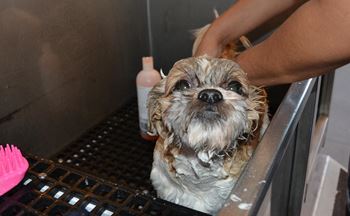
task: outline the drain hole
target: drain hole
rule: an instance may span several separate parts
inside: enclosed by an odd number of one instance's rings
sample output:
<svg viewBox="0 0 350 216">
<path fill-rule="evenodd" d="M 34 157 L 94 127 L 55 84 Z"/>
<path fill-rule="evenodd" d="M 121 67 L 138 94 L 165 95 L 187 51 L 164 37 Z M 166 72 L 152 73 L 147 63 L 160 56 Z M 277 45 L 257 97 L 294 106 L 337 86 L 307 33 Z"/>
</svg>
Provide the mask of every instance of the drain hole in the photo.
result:
<svg viewBox="0 0 350 216">
<path fill-rule="evenodd" d="M 65 177 L 62 181 L 63 182 L 71 186 L 75 185 L 81 178 L 81 176 L 73 173 L 70 173 L 69 175 Z"/>
<path fill-rule="evenodd" d="M 109 193 L 112 189 L 110 186 L 104 185 L 100 185 L 94 190 L 94 194 L 102 196 L 104 196 Z"/>
</svg>

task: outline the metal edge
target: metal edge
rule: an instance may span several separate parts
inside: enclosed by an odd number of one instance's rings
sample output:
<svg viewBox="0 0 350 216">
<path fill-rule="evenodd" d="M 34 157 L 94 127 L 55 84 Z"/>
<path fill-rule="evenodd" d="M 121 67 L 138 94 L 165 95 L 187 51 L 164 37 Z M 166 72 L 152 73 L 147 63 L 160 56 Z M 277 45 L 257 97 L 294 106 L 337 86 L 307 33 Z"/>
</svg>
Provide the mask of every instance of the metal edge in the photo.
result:
<svg viewBox="0 0 350 216">
<path fill-rule="evenodd" d="M 310 154 L 308 163 L 307 180 L 308 180 L 314 164 L 321 147 L 325 141 L 325 138 L 328 125 L 329 117 L 321 114 L 317 119 L 312 137 L 310 148 Z"/>
<path fill-rule="evenodd" d="M 328 116 L 330 111 L 331 102 L 333 90 L 333 87 L 335 72 L 331 72 L 323 76 L 322 77 L 320 97 L 319 112 L 319 114 Z"/>
</svg>

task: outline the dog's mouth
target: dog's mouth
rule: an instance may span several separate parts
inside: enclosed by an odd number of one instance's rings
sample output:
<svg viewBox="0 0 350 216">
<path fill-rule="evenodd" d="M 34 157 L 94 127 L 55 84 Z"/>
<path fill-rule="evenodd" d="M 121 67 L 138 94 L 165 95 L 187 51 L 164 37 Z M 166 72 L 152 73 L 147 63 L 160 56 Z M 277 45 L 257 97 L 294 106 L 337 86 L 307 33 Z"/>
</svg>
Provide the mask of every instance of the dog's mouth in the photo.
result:
<svg viewBox="0 0 350 216">
<path fill-rule="evenodd" d="M 207 121 L 209 120 L 210 121 L 220 120 L 222 117 L 222 116 L 217 106 L 209 105 L 205 107 L 204 107 L 196 113 L 195 118 L 200 120 Z"/>
<path fill-rule="evenodd" d="M 218 113 L 218 108 L 215 106 L 208 106 L 204 108 L 204 112 L 209 112 L 210 113 L 211 112 Z"/>
</svg>

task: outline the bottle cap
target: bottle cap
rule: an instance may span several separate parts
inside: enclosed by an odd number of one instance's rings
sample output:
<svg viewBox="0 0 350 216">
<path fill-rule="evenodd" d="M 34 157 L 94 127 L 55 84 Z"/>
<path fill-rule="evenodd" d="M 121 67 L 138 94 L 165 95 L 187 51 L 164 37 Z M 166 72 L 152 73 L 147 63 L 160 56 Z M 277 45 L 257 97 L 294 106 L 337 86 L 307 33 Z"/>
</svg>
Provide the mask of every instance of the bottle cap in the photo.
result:
<svg viewBox="0 0 350 216">
<path fill-rule="evenodd" d="M 142 58 L 143 70 L 153 70 L 153 57 L 144 57 Z"/>
</svg>

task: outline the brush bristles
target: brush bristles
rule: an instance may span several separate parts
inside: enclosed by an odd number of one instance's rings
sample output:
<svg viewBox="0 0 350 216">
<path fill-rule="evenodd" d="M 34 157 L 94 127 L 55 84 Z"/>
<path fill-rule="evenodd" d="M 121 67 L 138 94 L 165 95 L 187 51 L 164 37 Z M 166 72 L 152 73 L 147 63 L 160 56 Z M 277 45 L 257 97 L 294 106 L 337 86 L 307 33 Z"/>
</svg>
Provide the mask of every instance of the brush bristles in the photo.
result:
<svg viewBox="0 0 350 216">
<path fill-rule="evenodd" d="M 19 149 L 13 145 L 11 145 L 11 147 L 8 143 L 4 149 L 4 147 L 0 145 L 0 176 L 2 176 L 12 172 L 16 172 L 21 170 L 23 169 L 27 169 L 28 165 L 27 161 L 26 160 L 22 155 Z"/>
</svg>

